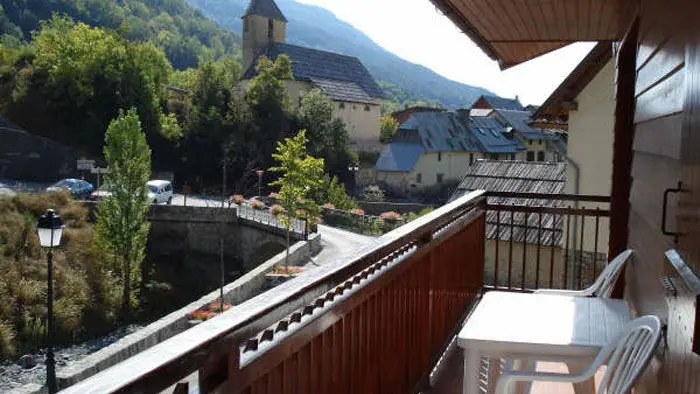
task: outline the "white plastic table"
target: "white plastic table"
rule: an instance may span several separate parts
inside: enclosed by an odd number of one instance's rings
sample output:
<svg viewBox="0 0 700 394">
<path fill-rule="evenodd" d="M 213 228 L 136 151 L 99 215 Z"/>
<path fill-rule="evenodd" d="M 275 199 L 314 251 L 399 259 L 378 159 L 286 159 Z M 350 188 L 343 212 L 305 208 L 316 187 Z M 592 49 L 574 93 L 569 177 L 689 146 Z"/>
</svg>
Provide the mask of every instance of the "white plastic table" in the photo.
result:
<svg viewBox="0 0 700 394">
<path fill-rule="evenodd" d="M 613 340 L 623 326 L 630 321 L 630 312 L 626 303 L 621 300 L 553 295 L 491 291 L 485 294 L 461 330 L 458 335 L 458 344 L 464 351 L 464 365 L 463 394 L 478 394 L 479 372 L 481 357 L 522 360 L 557 361 L 571 363 L 590 362 L 605 344 Z"/>
</svg>

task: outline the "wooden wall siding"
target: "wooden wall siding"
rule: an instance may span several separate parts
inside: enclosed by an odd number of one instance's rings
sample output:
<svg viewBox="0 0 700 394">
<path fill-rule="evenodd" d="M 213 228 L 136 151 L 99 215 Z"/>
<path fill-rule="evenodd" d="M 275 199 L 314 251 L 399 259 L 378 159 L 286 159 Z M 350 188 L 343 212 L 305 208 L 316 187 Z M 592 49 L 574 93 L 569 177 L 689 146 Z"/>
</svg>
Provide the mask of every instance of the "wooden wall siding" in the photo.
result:
<svg viewBox="0 0 700 394">
<path fill-rule="evenodd" d="M 439 239 L 417 249 L 412 255 L 397 263 L 381 262 L 365 271 L 366 275 L 353 278 L 338 287 L 348 293 L 345 297 L 336 288 L 328 293 L 330 305 L 301 328 L 292 331 L 268 350 L 242 352 L 240 369 L 232 371 L 229 381 L 230 392 L 251 393 L 402 393 L 414 391 L 427 381 L 427 374 L 446 345 L 446 341 L 457 329 L 481 290 L 483 278 L 485 215 L 481 210 L 466 221 L 445 230 Z"/>
<path fill-rule="evenodd" d="M 673 14 L 667 11 L 667 5 L 657 0 L 642 0 L 640 7 L 640 34 L 638 43 L 635 118 L 636 128 L 632 169 L 633 179 L 630 196 L 629 246 L 640 252 L 628 275 L 628 292 L 635 308 L 641 313 L 655 313 L 665 317 L 667 313 L 661 288 L 659 278 L 662 271 L 663 253 L 672 246 L 673 239 L 662 234 L 660 225 L 663 191 L 676 185 L 681 176 L 680 161 L 677 156 L 681 133 L 681 124 L 678 120 L 683 108 L 685 75 L 683 46 L 678 44 L 670 28 Z M 670 206 L 668 212 L 669 218 L 675 217 L 675 208 Z"/>
<path fill-rule="evenodd" d="M 696 0 L 641 0 L 640 5 L 640 34 L 637 57 L 634 159 L 633 164 L 633 183 L 630 198 L 629 246 L 638 251 L 637 257 L 627 272 L 628 296 L 631 304 L 638 314 L 655 313 L 668 321 L 668 345 L 663 354 L 663 364 L 660 374 L 661 392 L 669 394 L 694 394 L 700 392 L 700 359 L 691 350 L 695 313 L 695 297 L 679 287 L 679 297 L 667 301 L 659 280 L 664 274 L 664 252 L 676 246 L 673 239 L 661 233 L 661 215 L 663 190 L 675 187 L 679 179 L 693 183 L 693 190 L 700 186 L 695 170 L 700 150 L 700 127 L 690 128 L 687 121 L 695 108 L 688 99 L 697 96 L 700 85 L 691 86 L 697 81 L 700 67 L 694 69 L 692 57 L 687 56 L 686 49 L 700 48 L 699 31 L 689 36 L 684 35 L 682 19 L 689 14 L 698 15 L 691 10 L 698 5 Z M 694 251 L 699 250 L 697 220 L 685 220 L 686 205 L 697 211 L 699 195 L 695 193 L 670 201 L 668 208 L 669 226 L 691 234 L 693 239 L 681 240 L 681 251 L 685 241 L 688 249 L 688 261 L 698 263 L 700 255 Z M 690 43 L 687 37 L 692 37 L 695 43 Z"/>
</svg>

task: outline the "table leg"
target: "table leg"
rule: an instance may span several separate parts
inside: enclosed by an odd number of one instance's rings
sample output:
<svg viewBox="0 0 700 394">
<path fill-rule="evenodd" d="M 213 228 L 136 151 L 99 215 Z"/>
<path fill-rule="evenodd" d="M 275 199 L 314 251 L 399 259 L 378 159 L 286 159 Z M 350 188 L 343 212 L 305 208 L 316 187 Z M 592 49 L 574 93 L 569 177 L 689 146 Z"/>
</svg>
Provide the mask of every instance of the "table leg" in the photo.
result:
<svg viewBox="0 0 700 394">
<path fill-rule="evenodd" d="M 583 382 L 573 384 L 575 394 L 595 394 L 595 379 L 593 375 L 591 378 Z M 573 374 L 582 372 L 591 365 L 592 360 L 580 360 L 572 361 L 574 360 L 566 362 L 569 372 Z"/>
<path fill-rule="evenodd" d="M 470 349 L 464 349 L 464 360 L 463 383 L 463 394 L 480 394 L 479 389 L 479 376 L 481 357 L 478 351 Z"/>
<path fill-rule="evenodd" d="M 517 359 L 513 361 L 513 371 L 534 371 L 536 367 L 536 362 L 532 360 L 522 359 Z M 515 386 L 513 393 L 521 394 L 530 393 L 531 386 L 531 382 L 517 382 Z"/>
</svg>

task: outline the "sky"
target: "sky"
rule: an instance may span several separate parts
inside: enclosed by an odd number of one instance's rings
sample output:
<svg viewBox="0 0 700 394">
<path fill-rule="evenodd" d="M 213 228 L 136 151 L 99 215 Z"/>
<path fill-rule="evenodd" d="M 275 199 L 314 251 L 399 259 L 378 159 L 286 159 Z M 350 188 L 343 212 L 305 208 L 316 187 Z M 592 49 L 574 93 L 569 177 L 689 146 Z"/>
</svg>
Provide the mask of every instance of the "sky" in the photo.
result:
<svg viewBox="0 0 700 394">
<path fill-rule="evenodd" d="M 518 97 L 523 104 L 541 104 L 554 90 L 593 47 L 594 43 L 577 43 L 501 72 L 497 65 L 451 22 L 438 11 L 429 0 L 295 0 L 301 3 L 317 5 L 330 11 L 340 19 L 354 26 L 387 50 L 411 62 L 423 65 L 452 80 L 488 89 L 503 97 Z"/>
</svg>

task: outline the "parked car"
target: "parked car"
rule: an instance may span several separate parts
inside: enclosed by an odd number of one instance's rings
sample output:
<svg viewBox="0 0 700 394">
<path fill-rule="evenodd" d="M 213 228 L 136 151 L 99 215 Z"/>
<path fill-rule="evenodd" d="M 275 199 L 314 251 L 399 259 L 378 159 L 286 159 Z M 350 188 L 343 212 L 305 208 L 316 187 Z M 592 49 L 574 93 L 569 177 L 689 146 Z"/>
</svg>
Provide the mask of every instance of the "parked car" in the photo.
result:
<svg viewBox="0 0 700 394">
<path fill-rule="evenodd" d="M 96 190 L 91 193 L 89 199 L 93 201 L 99 201 L 111 196 L 112 194 L 110 190 L 106 187 L 105 186 L 101 186 L 100 188 Z"/>
<path fill-rule="evenodd" d="M 156 204 L 159 203 L 165 203 L 170 204 L 172 203 L 173 191 L 172 182 L 165 180 L 152 180 L 147 182 L 148 192 L 148 200 Z"/>
<path fill-rule="evenodd" d="M 254 196 L 246 200 L 249 202 L 253 200 L 255 200 L 260 201 L 264 203 L 265 207 L 269 207 L 275 204 L 275 200 L 271 198 L 268 196 Z"/>
<path fill-rule="evenodd" d="M 70 179 L 64 179 L 57 182 L 50 186 L 45 190 L 48 192 L 53 192 L 62 190 L 66 190 L 75 198 L 86 198 L 90 196 L 94 189 L 93 185 L 85 180 L 69 178 Z"/>
</svg>

